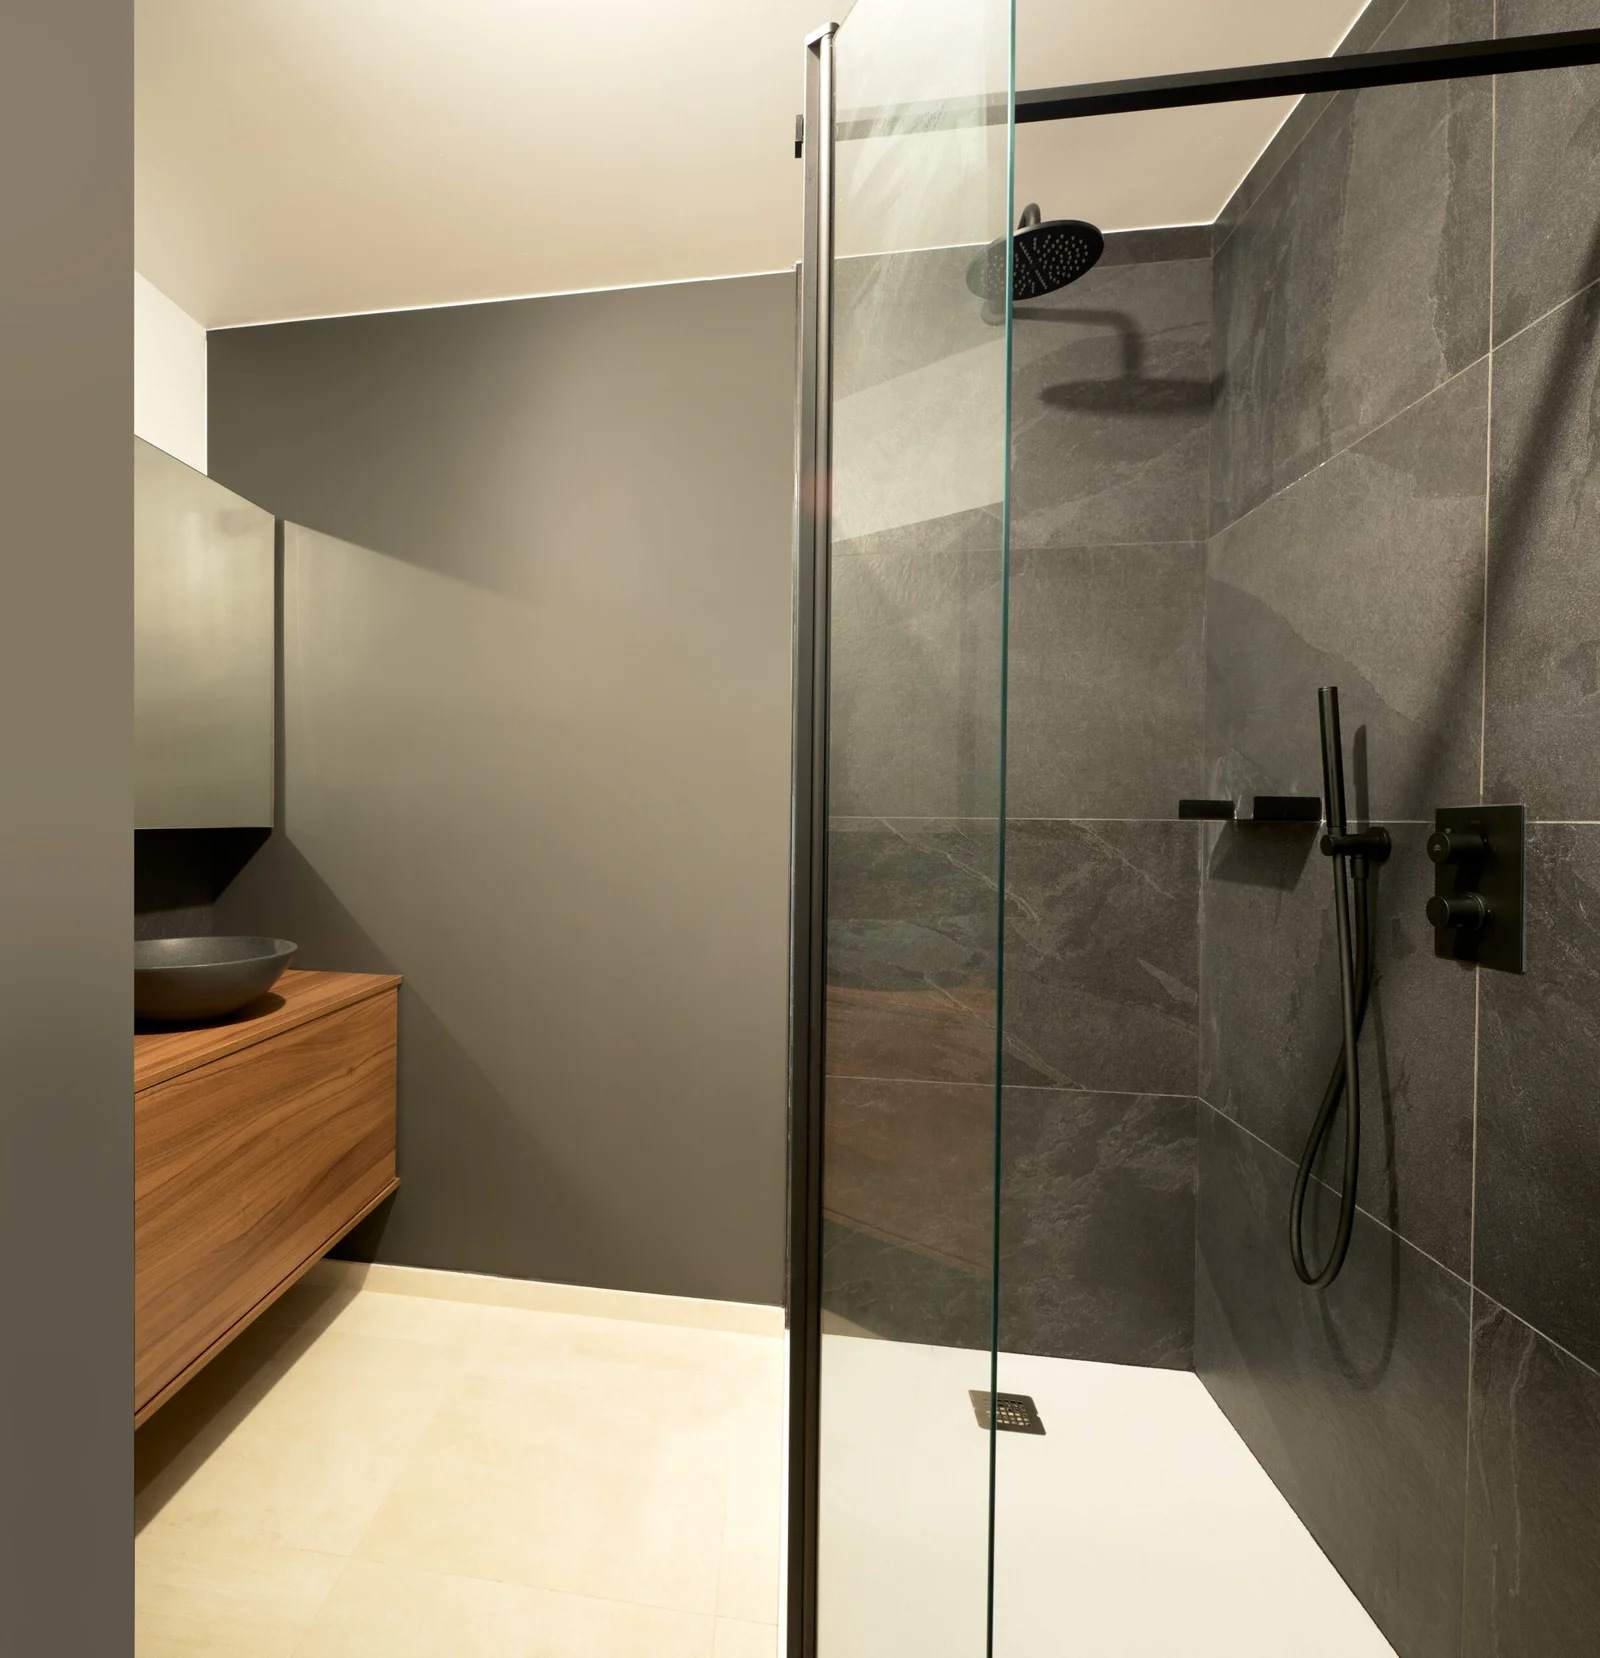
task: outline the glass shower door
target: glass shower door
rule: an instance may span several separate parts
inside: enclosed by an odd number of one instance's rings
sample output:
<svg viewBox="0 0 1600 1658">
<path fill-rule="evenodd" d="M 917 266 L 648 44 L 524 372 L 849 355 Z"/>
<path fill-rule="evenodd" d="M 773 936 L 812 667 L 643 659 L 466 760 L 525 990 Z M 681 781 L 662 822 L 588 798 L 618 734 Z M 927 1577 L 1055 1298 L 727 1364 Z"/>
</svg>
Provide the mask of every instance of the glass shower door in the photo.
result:
<svg viewBox="0 0 1600 1658">
<path fill-rule="evenodd" d="M 820 1132 L 816 1649 L 823 1658 L 976 1658 L 987 1646 L 992 1435 L 987 1423 L 992 1363 L 1002 864 L 1008 346 L 1004 248 L 1009 213 L 1011 0 L 860 0 L 836 34 L 831 347 L 831 532 L 827 549 L 825 969 Z M 998 292 L 985 295 L 986 249 L 1000 241 Z"/>
</svg>

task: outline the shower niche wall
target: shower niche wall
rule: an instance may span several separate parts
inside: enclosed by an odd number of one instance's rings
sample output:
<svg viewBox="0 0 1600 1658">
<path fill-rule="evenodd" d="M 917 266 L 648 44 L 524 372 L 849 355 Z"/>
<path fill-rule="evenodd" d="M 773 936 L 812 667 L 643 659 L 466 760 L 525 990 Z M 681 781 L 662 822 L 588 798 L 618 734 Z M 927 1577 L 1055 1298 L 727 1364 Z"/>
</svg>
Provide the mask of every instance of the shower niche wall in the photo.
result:
<svg viewBox="0 0 1600 1658">
<path fill-rule="evenodd" d="M 987 309 L 968 280 L 984 249 L 1038 197 L 1045 217 L 1072 215 L 1090 183 L 1001 123 L 1018 150 L 961 179 L 931 146 L 959 142 L 872 72 L 912 23 L 900 9 L 863 0 L 839 32 L 828 689 L 826 1078 L 821 1088 L 817 1652 L 1302 1652 L 1433 1658 L 1586 1653 L 1600 1619 L 1599 1136 L 1586 1100 L 1600 1050 L 1599 711 L 1587 662 L 1600 631 L 1589 410 L 1600 373 L 1593 165 L 1582 136 L 1600 108 L 1600 70 L 1580 65 L 1307 97 L 1206 223 L 1109 231 L 1095 268 L 1060 291 Z M 1393 847 L 1370 881 L 1375 982 L 1359 1045 L 1363 1139 L 1349 1257 L 1326 1291 L 1296 1279 L 1288 1241 L 1294 1171 L 1342 1040 L 1333 881 L 1318 822 L 1249 821 L 1259 796 L 1322 800 L 1317 690 L 1340 687 L 1351 822 L 1386 826 Z M 1428 840 L 1439 807 L 1518 802 L 1527 806 L 1527 972 L 1499 973 L 1435 955 Z M 1410 0 L 1367 8 L 1338 49 L 1348 56 L 1495 38 L 1494 8 Z M 1337 1119 L 1308 1191 L 1309 1253 L 1324 1259 L 1338 1219 L 1343 1127 Z M 969 1395 L 1030 1394 L 1043 1435 L 987 1431 Z M 896 240 L 883 205 L 922 190 L 952 227 Z M 1577 22 L 1556 6 L 1499 6 L 1501 38 Z M 996 94 L 974 50 L 960 95 L 992 112 Z M 1180 814 L 1189 799 L 1229 802 L 1232 822 Z M 955 226 L 954 190 L 988 205 Z M 1137 130 L 1089 120 L 1100 145 Z"/>
</svg>

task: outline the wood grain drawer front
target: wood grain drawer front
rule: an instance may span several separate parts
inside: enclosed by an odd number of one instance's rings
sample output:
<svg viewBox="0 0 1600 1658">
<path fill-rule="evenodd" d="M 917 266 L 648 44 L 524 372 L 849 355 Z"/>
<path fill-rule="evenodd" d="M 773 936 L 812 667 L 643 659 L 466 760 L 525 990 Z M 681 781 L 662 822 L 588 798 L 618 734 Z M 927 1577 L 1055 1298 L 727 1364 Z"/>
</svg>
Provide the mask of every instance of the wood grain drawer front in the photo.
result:
<svg viewBox="0 0 1600 1658">
<path fill-rule="evenodd" d="M 140 1407 L 292 1273 L 392 1182 L 395 1168 L 396 991 L 390 990 L 136 1094 L 136 1319 L 135 1410 Z"/>
</svg>

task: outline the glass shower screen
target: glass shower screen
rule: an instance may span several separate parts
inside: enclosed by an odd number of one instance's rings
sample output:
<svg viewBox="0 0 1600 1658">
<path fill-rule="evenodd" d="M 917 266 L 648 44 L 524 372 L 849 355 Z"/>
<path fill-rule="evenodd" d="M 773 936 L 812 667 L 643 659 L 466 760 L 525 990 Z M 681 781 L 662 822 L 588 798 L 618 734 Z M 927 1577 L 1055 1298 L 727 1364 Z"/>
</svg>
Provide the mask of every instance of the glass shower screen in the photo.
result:
<svg viewBox="0 0 1600 1658">
<path fill-rule="evenodd" d="M 832 455 L 826 671 L 826 1016 L 821 1108 L 820 1366 L 817 1459 L 817 1651 L 825 1658 L 974 1658 L 987 1644 L 992 1434 L 987 1424 L 992 1368 L 1003 798 L 1009 307 L 986 302 L 973 268 L 1010 224 L 1011 0 L 859 0 L 837 33 L 832 286 Z M 967 124 L 931 131 L 959 111 Z"/>
</svg>

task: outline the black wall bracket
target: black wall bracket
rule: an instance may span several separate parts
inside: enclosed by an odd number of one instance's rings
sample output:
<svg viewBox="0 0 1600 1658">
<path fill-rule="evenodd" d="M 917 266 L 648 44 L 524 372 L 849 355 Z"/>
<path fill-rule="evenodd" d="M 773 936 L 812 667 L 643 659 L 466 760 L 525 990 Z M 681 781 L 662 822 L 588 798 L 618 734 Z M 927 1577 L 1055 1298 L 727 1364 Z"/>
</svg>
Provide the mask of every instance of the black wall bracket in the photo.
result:
<svg viewBox="0 0 1600 1658">
<path fill-rule="evenodd" d="M 1426 846 L 1435 867 L 1435 894 L 1427 904 L 1427 918 L 1435 928 L 1435 955 L 1514 973 L 1525 971 L 1525 807 L 1519 804 L 1438 808 L 1435 815 L 1435 829 Z"/>
</svg>

